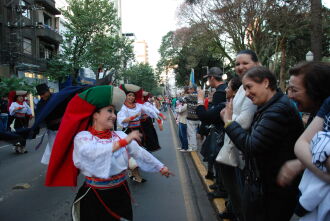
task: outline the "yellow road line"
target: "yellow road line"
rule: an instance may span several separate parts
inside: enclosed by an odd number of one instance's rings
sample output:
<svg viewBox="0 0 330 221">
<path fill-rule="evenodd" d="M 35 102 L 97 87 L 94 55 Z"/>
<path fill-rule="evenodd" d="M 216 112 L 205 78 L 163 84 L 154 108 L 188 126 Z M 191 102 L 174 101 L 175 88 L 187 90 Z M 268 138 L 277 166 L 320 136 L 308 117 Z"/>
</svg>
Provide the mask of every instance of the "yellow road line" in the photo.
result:
<svg viewBox="0 0 330 221">
<path fill-rule="evenodd" d="M 195 152 L 191 152 L 191 155 L 195 164 L 196 168 L 197 168 L 200 175 L 206 188 L 208 192 L 211 192 L 211 190 L 209 187 L 209 185 L 213 184 L 213 181 L 204 178 L 207 173 L 207 171 L 205 167 L 201 161 L 197 153 Z M 213 204 L 218 211 L 219 212 L 224 212 L 226 208 L 225 205 L 225 200 L 222 198 L 217 198 L 213 199 Z M 226 220 L 228 219 L 224 219 L 224 221 Z"/>
</svg>

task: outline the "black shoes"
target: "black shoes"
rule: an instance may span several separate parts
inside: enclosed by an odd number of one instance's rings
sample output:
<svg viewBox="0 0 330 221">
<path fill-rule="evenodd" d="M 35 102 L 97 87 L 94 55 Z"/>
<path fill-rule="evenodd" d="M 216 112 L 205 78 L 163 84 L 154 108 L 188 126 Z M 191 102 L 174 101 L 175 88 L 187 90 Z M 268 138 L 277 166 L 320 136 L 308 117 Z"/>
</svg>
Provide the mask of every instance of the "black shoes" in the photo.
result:
<svg viewBox="0 0 330 221">
<path fill-rule="evenodd" d="M 215 177 L 213 173 L 209 173 L 209 171 L 206 176 L 205 174 L 205 179 L 213 180 Z"/>
<path fill-rule="evenodd" d="M 224 191 L 218 190 L 216 190 L 216 191 L 208 193 L 208 195 L 209 199 L 220 198 L 226 198 L 228 197 L 228 193 Z"/>
<path fill-rule="evenodd" d="M 222 213 L 219 213 L 218 216 L 222 219 L 227 219 L 236 220 L 236 218 L 234 214 L 234 213 L 226 211 Z"/>
<path fill-rule="evenodd" d="M 218 189 L 218 185 L 215 183 L 209 186 L 209 188 L 213 190 L 214 190 Z"/>
</svg>

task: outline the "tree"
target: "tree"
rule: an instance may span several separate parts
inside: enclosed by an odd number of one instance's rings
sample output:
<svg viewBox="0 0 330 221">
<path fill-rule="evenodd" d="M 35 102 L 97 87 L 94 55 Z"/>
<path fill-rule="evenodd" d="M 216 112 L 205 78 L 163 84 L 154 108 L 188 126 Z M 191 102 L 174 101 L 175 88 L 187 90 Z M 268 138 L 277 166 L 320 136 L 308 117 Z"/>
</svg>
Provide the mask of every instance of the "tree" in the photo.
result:
<svg viewBox="0 0 330 221">
<path fill-rule="evenodd" d="M 128 82 L 137 85 L 141 87 L 146 91 L 151 92 L 157 91 L 158 85 L 157 80 L 155 76 L 153 68 L 148 64 L 139 63 L 139 64 L 134 65 L 127 69 L 124 74 L 123 76 L 127 81 Z"/>
<path fill-rule="evenodd" d="M 311 0 L 311 46 L 314 57 L 314 61 L 320 61 L 322 58 L 322 5 L 321 0 Z"/>
<path fill-rule="evenodd" d="M 112 2 L 108 0 L 68 0 L 68 7 L 62 10 L 62 13 L 66 19 L 65 26 L 67 30 L 64 34 L 63 50 L 63 57 L 65 57 L 67 63 L 71 65 L 71 73 L 74 81 L 77 77 L 79 68 L 84 67 L 92 67 L 95 71 L 99 65 L 108 66 L 112 68 L 123 68 L 129 60 L 133 58 L 132 47 L 130 42 L 122 37 L 119 32 L 120 23 L 117 17 L 117 13 Z"/>
<path fill-rule="evenodd" d="M 219 48 L 214 38 L 210 38 L 210 34 L 204 30 L 203 23 L 199 25 L 194 25 L 190 28 L 183 28 L 179 29 L 174 32 L 170 32 L 164 36 L 160 49 L 161 58 L 157 65 L 164 68 L 158 68 L 168 74 L 168 68 L 174 68 L 175 73 L 176 83 L 179 86 L 183 86 L 189 84 L 189 78 L 192 67 L 195 71 L 195 82 L 200 85 L 203 83 L 203 75 L 206 75 L 206 67 L 218 66 L 222 67 L 223 66 L 222 62 L 224 58 L 219 52 Z"/>
<path fill-rule="evenodd" d="M 215 39 L 217 43 L 218 51 L 231 62 L 233 62 L 232 56 L 237 52 L 243 49 L 251 49 L 256 52 L 262 64 L 267 66 L 271 63 L 276 67 L 275 70 L 280 66 L 280 80 L 282 88 L 286 78 L 285 74 L 289 63 L 295 60 L 295 58 L 288 57 L 289 53 L 298 52 L 301 59 L 302 50 L 310 47 L 305 43 L 309 40 L 305 36 L 309 21 L 309 0 L 231 0 L 200 0 L 193 3 L 195 4 L 183 4 L 180 10 L 180 17 L 181 22 L 192 26 L 196 24 L 204 24 L 204 27 L 211 33 L 208 35 Z M 305 46 L 301 48 L 295 48 L 293 45 Z M 229 44 L 225 47 L 224 42 Z M 288 48 L 293 49 L 289 52 Z"/>
<path fill-rule="evenodd" d="M 96 72 L 96 79 L 99 80 L 99 74 L 97 70 L 100 64 L 102 65 L 103 69 L 108 70 L 112 68 L 116 70 L 120 70 L 126 68 L 128 61 L 133 59 L 134 55 L 132 46 L 132 42 L 127 38 L 123 38 L 117 35 L 116 36 L 112 36 L 98 35 L 93 39 L 91 44 L 88 45 L 85 59 L 87 64 Z"/>
<path fill-rule="evenodd" d="M 64 79 L 65 81 L 66 77 L 70 76 L 71 70 L 71 65 L 66 62 L 65 59 L 62 58 L 61 55 L 57 55 L 53 57 L 48 61 L 48 65 L 47 71 L 43 74 L 46 76 L 51 80 L 54 81 L 58 81 L 60 84 Z"/>
<path fill-rule="evenodd" d="M 21 90 L 26 91 L 30 93 L 35 94 L 36 93 L 35 88 L 35 86 L 40 82 L 30 83 L 23 78 L 18 78 L 13 76 L 9 78 L 3 77 L 0 78 L 0 87 L 1 89 L 0 94 L 1 96 L 8 95 L 9 92 L 12 91 Z"/>
</svg>

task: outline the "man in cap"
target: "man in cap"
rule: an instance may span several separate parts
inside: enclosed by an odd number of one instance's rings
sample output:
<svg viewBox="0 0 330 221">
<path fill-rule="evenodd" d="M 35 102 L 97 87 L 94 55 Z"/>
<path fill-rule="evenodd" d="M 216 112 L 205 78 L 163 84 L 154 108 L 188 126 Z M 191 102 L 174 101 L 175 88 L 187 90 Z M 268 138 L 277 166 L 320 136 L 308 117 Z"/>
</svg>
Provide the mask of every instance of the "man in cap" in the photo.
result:
<svg viewBox="0 0 330 221">
<path fill-rule="evenodd" d="M 223 135 L 225 133 L 219 131 L 223 131 L 224 124 L 220 117 L 219 112 L 225 107 L 226 101 L 226 94 L 225 90 L 228 85 L 223 81 L 222 76 L 223 75 L 222 70 L 218 67 L 212 67 L 206 76 L 208 80 L 210 87 L 215 88 L 216 90 L 213 95 L 211 104 L 208 109 L 205 108 L 204 103 L 204 91 L 198 89 L 198 105 L 196 109 L 196 112 L 199 118 L 204 124 L 209 125 L 213 125 L 219 133 Z M 209 193 L 209 198 L 223 198 L 227 197 L 227 192 L 223 189 L 222 178 L 220 172 L 220 164 L 216 162 L 214 157 L 206 156 L 208 159 L 208 172 L 205 178 L 213 180 L 214 174 L 214 170 L 216 175 L 216 181 L 212 188 L 216 191 Z M 213 156 L 217 156 L 219 149 L 216 149 Z M 221 145 L 223 142 L 223 136 L 219 137 Z"/>
<path fill-rule="evenodd" d="M 227 84 L 225 84 L 222 78 L 223 73 L 221 69 L 218 67 L 213 67 L 209 69 L 209 71 L 205 77 L 204 75 L 205 79 L 207 77 L 210 87 L 217 89 L 213 95 L 212 101 L 213 105 L 217 105 L 222 102 L 225 102 L 226 100 L 226 94 L 225 90 L 227 86 Z"/>
</svg>

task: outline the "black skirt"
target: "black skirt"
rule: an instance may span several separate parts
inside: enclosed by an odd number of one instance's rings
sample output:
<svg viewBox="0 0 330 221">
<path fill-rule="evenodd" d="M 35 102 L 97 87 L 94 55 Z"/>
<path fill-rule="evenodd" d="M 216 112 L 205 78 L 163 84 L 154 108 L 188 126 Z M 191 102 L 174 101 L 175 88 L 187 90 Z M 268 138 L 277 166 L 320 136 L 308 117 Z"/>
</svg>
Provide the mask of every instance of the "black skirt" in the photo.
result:
<svg viewBox="0 0 330 221">
<path fill-rule="evenodd" d="M 90 187 L 85 184 L 83 184 L 79 190 L 75 199 L 73 206 L 75 211 L 79 213 L 80 217 L 80 221 L 117 221 L 117 219 L 109 213 L 101 202 L 96 195 L 96 193 Z M 98 194 L 109 209 L 116 214 L 128 220 L 133 220 L 133 215 L 131 201 L 130 193 L 127 182 L 125 180 L 124 184 L 114 188 L 106 189 L 96 189 Z M 76 208 L 80 206 L 80 209 Z"/>
<path fill-rule="evenodd" d="M 145 135 L 145 148 L 150 152 L 156 151 L 162 148 L 160 146 L 159 143 L 158 136 L 153 124 L 152 120 L 149 116 L 145 121 L 141 122 L 142 129 Z"/>
</svg>

